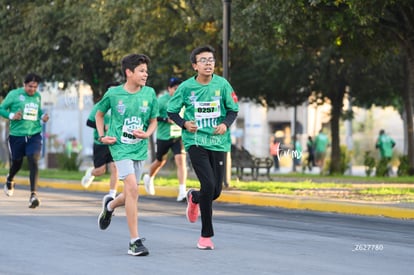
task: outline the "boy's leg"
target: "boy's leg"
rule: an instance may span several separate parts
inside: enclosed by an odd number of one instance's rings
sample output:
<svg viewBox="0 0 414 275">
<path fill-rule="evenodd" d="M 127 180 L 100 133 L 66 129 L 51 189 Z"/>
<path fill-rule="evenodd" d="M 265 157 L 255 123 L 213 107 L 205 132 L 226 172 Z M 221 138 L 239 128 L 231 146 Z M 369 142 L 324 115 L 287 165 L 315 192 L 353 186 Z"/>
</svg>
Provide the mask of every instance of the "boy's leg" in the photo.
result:
<svg viewBox="0 0 414 275">
<path fill-rule="evenodd" d="M 109 194 L 113 196 L 115 198 L 117 190 L 118 182 L 118 174 L 116 166 L 114 162 L 111 162 L 107 165 L 109 166 L 110 174 L 110 180 L 109 187 L 110 189 Z"/>
<path fill-rule="evenodd" d="M 210 156 L 214 162 L 219 161 L 212 151 L 209 151 L 201 147 L 191 146 L 188 152 L 190 156 L 194 170 L 200 182 L 200 191 L 193 192 L 193 202 L 198 203 L 200 208 L 202 223 L 202 228 L 201 233 L 202 237 L 210 237 L 214 236 L 214 232 L 212 222 L 212 201 L 219 196 L 221 190 L 218 186 L 222 187 L 222 182 L 224 174 L 224 152 L 222 155 L 221 169 L 223 169 L 221 176 L 221 180 L 217 179 L 220 174 L 216 174 L 220 168 L 219 167 L 219 163 L 213 165 L 210 161 Z"/>
<path fill-rule="evenodd" d="M 131 239 L 135 239 L 139 237 L 138 234 L 138 223 L 137 218 L 138 212 L 137 208 L 138 192 L 138 188 L 137 181 L 134 174 L 130 174 L 125 178 L 124 183 L 125 206 L 126 217 Z"/>
<path fill-rule="evenodd" d="M 187 166 L 186 155 L 183 144 L 181 139 L 176 139 L 172 145 L 171 149 L 174 155 L 174 158 L 177 170 L 177 176 L 179 183 L 179 193 L 177 197 L 177 201 L 183 201 L 186 197 L 186 190 L 187 170 Z"/>
</svg>

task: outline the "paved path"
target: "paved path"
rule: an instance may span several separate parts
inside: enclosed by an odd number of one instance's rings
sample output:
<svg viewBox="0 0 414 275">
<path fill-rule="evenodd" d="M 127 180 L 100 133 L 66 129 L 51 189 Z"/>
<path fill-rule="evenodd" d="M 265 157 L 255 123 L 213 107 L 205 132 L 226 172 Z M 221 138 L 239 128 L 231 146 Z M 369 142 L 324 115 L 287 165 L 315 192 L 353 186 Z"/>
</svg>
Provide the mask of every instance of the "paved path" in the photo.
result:
<svg viewBox="0 0 414 275">
<path fill-rule="evenodd" d="M 210 275 L 214 274 L 233 275 L 248 274 L 351 275 L 358 274 L 371 275 L 412 274 L 414 254 L 414 221 L 380 217 L 358 216 L 268 207 L 262 207 L 218 202 L 214 204 L 215 251 L 200 251 L 195 246 L 200 233 L 200 220 L 193 224 L 188 223 L 184 215 L 185 203 L 177 203 L 174 198 L 159 196 L 152 197 L 142 196 L 139 202 L 139 220 L 140 236 L 146 238 L 145 243 L 151 254 L 146 257 L 134 257 L 127 255 L 128 236 L 124 208 L 117 209 L 109 228 L 104 231 L 98 229 L 97 217 L 100 210 L 103 193 L 76 191 L 42 187 L 40 208 L 28 209 L 28 189 L 19 185 L 13 197 L 0 196 L 0 275 L 7 275 L 87 275 L 142 274 L 166 275 L 185 274 Z"/>
</svg>

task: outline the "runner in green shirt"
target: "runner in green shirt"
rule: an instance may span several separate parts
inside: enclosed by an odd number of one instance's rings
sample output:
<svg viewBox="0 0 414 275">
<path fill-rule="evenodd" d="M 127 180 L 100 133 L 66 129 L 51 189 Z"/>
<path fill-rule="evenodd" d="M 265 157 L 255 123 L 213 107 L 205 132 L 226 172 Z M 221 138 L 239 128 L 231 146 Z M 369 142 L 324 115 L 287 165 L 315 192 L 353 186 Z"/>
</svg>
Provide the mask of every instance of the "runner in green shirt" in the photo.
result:
<svg viewBox="0 0 414 275">
<path fill-rule="evenodd" d="M 316 136 L 314 144 L 315 148 L 315 161 L 316 165 L 320 168 L 320 173 L 323 173 L 323 169 L 325 161 L 327 148 L 329 144 L 329 140 L 327 135 L 323 132 L 322 128 L 317 136 Z"/>
<path fill-rule="evenodd" d="M 143 178 L 144 184 L 148 187 L 147 192 L 152 195 L 155 195 L 154 182 L 154 178 L 167 161 L 167 155 L 170 148 L 174 156 L 174 158 L 177 169 L 177 175 L 179 186 L 177 201 L 182 201 L 186 199 L 186 185 L 187 173 L 186 156 L 181 137 L 181 128 L 168 118 L 167 111 L 167 107 L 171 98 L 182 81 L 177 78 L 173 77 L 168 80 L 167 92 L 158 98 L 159 108 L 159 112 L 157 132 L 156 131 L 157 142 L 156 159 L 151 164 L 148 174 L 145 174 Z"/>
<path fill-rule="evenodd" d="M 380 130 L 379 135 L 376 142 L 376 148 L 379 149 L 381 159 L 387 159 L 388 161 L 391 160 L 393 153 L 393 148 L 394 148 L 396 144 L 394 140 L 391 137 L 386 134 L 384 130 Z"/>
<path fill-rule="evenodd" d="M 85 172 L 85 174 L 81 181 L 81 183 L 84 188 L 88 188 L 93 181 L 96 176 L 100 176 L 105 174 L 108 167 L 110 172 L 109 193 L 113 197 L 115 198 L 117 190 L 118 175 L 116 167 L 109 149 L 109 145 L 103 144 L 99 141 L 99 135 L 96 129 L 96 122 L 95 117 L 98 110 L 98 106 L 99 105 L 95 104 L 90 113 L 88 117 L 86 125 L 94 129 L 93 134 L 94 138 L 93 151 L 93 167 L 88 168 Z M 104 115 L 104 130 L 107 131 L 109 127 L 110 119 L 110 111 Z M 119 83 L 110 83 L 106 86 L 107 90 L 111 87 L 115 86 L 119 86 Z"/>
<path fill-rule="evenodd" d="M 41 122 L 47 122 L 49 118 L 48 114 L 43 114 L 41 107 L 41 96 L 37 91 L 38 85 L 41 81 L 40 76 L 30 73 L 25 78 L 23 87 L 10 91 L 5 98 L 0 106 L 0 115 L 10 120 L 9 133 L 8 141 L 11 159 L 11 163 L 4 187 L 4 191 L 7 196 L 12 196 L 14 191 L 14 184 L 13 179 L 22 166 L 23 159 L 26 155 L 29 168 L 30 192 L 31 191 L 29 202 L 29 208 L 35 208 L 40 205 L 40 201 L 37 197 L 38 166 L 42 145 L 42 138 L 41 134 L 42 128 Z"/>
<path fill-rule="evenodd" d="M 193 69 L 198 73 L 180 85 L 169 103 L 167 110 L 169 117 L 178 125 L 183 128 L 182 136 L 185 148 L 189 155 L 195 172 L 200 182 L 200 191 L 190 189 L 187 194 L 187 208 L 186 212 L 187 218 L 190 222 L 196 222 L 200 209 L 202 222 L 201 235 L 197 244 L 198 249 L 215 249 L 211 238 L 214 234 L 212 222 L 212 204 L 221 194 L 225 170 L 225 153 L 230 151 L 231 147 L 230 127 L 236 118 L 238 113 L 237 97 L 233 89 L 226 79 L 214 74 L 215 61 L 214 50 L 211 46 L 203 46 L 193 50 L 190 56 Z M 180 117 L 179 113 L 182 107 L 185 107 L 184 117 Z"/>
<path fill-rule="evenodd" d="M 118 171 L 118 178 L 124 182 L 124 191 L 115 198 L 109 195 L 104 196 L 102 204 L 102 211 L 98 218 L 100 229 L 104 230 L 110 225 L 112 214 L 117 207 L 125 206 L 126 215 L 130 238 L 128 254 L 135 256 L 144 256 L 149 254 L 148 250 L 143 244 L 138 232 L 138 184 L 141 177 L 144 162 L 147 158 L 148 146 L 148 139 L 153 133 L 157 126 L 158 104 L 154 89 L 145 85 L 148 77 L 148 66 L 151 60 L 144 54 L 129 54 L 121 60 L 122 72 L 126 77 L 126 81 L 123 85 L 110 88 L 98 104 L 98 110 L 96 114 L 96 127 L 99 134 L 99 141 L 104 144 L 109 144 L 111 153 Z M 111 119 L 107 133 L 105 135 L 104 122 L 104 115 L 111 110 Z"/>
</svg>

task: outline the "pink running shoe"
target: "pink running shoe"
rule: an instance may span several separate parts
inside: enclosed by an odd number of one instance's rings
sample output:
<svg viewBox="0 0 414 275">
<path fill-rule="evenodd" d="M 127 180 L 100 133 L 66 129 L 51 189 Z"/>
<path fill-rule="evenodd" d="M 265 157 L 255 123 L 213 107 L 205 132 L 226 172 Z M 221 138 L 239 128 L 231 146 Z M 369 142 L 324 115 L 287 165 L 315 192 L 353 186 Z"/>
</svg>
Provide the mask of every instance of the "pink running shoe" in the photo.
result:
<svg viewBox="0 0 414 275">
<path fill-rule="evenodd" d="M 200 238 L 197 244 L 197 247 L 202 250 L 212 250 L 214 249 L 214 245 L 210 237 L 200 237 Z"/>
<path fill-rule="evenodd" d="M 192 192 L 196 190 L 193 189 L 190 189 L 187 193 L 187 205 L 186 212 L 187 220 L 192 223 L 195 223 L 197 220 L 199 213 L 199 205 L 193 202 L 192 199 Z"/>
</svg>

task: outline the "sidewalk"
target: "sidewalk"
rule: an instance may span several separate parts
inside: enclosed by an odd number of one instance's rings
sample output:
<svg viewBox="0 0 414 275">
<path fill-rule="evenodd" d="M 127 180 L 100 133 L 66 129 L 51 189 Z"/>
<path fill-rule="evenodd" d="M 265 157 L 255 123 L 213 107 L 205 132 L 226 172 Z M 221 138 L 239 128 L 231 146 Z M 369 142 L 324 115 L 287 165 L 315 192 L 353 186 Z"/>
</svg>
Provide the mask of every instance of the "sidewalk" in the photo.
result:
<svg viewBox="0 0 414 275">
<path fill-rule="evenodd" d="M 369 202 L 365 202 L 335 199 L 324 199 L 306 196 L 284 195 L 243 191 L 228 190 L 224 189 L 218 201 L 228 203 L 252 205 L 270 207 L 276 207 L 300 210 L 309 210 L 314 211 L 339 213 L 355 215 L 372 216 L 381 216 L 390 218 L 407 219 L 414 219 L 414 203 L 396 203 L 392 204 L 388 203 Z M 79 181 L 67 181 L 59 180 L 39 179 L 39 188 L 50 188 L 79 191 L 88 192 L 97 192 L 104 193 L 108 192 L 108 183 L 104 182 L 95 182 L 87 189 L 83 188 Z M 177 194 L 177 187 L 156 187 L 156 196 L 165 197 L 176 198 Z M 28 186 L 28 179 L 23 177 L 16 177 L 15 182 L 19 184 Z M 147 196 L 144 188 L 140 183 L 139 191 L 143 196 Z M 117 191 L 122 193 L 123 187 L 121 183 Z"/>
</svg>

